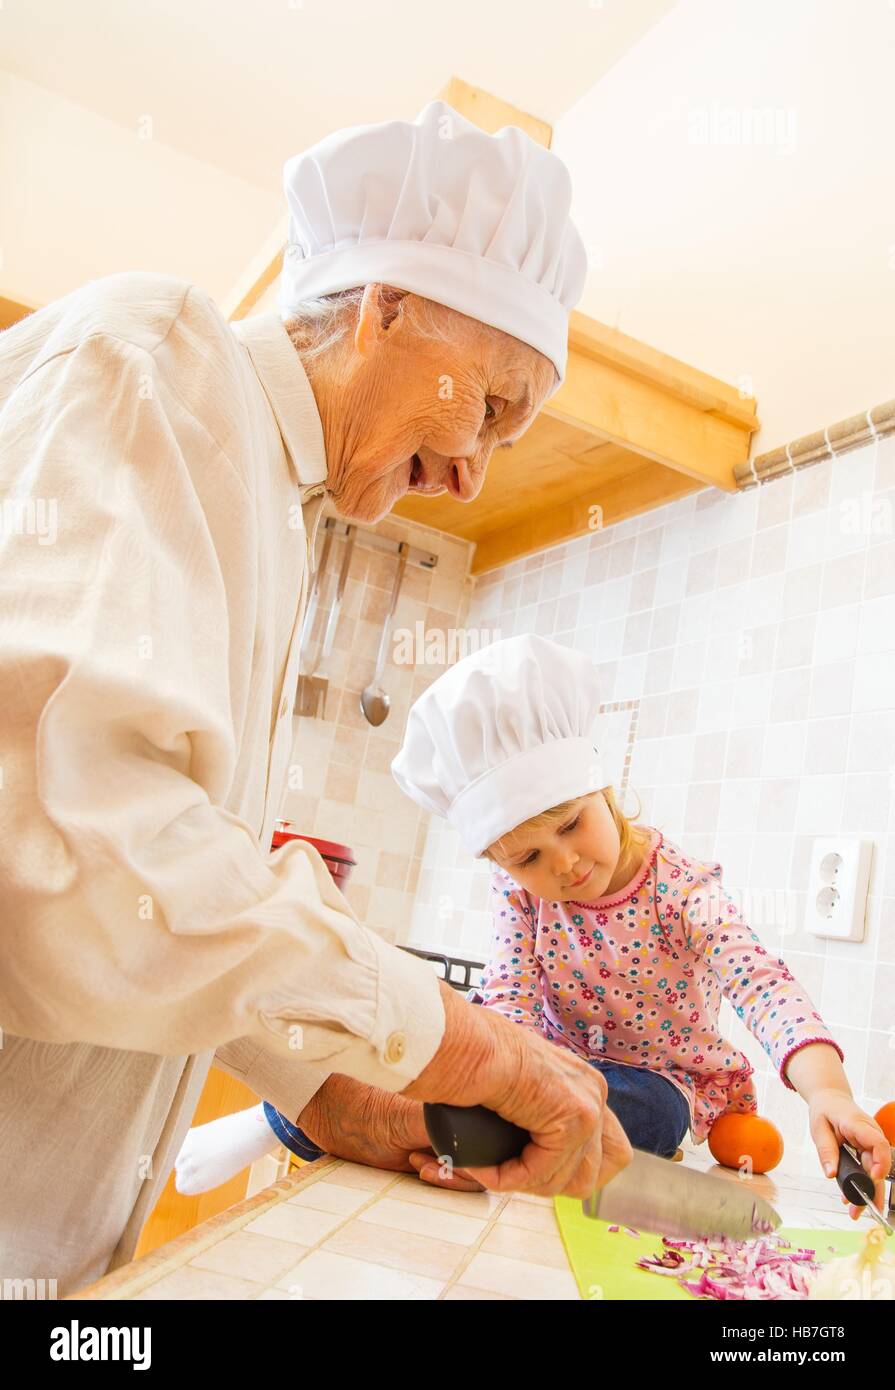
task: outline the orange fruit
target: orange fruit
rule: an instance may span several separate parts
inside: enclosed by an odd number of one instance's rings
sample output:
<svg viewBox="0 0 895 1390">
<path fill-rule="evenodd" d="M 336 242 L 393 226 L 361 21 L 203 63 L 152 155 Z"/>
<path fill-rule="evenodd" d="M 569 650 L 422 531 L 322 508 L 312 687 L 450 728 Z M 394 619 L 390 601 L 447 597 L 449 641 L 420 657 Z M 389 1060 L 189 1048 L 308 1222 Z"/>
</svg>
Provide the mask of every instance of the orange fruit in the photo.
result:
<svg viewBox="0 0 895 1390">
<path fill-rule="evenodd" d="M 784 1148 L 782 1135 L 773 1123 L 757 1115 L 734 1112 L 728 1112 L 715 1119 L 708 1137 L 709 1150 L 718 1163 L 738 1170 L 746 1159 L 750 1160 L 753 1174 L 763 1174 L 777 1166 L 782 1159 Z"/>
<path fill-rule="evenodd" d="M 881 1106 L 874 1117 L 882 1129 L 890 1145 L 895 1147 L 895 1101 L 891 1101 Z"/>
</svg>

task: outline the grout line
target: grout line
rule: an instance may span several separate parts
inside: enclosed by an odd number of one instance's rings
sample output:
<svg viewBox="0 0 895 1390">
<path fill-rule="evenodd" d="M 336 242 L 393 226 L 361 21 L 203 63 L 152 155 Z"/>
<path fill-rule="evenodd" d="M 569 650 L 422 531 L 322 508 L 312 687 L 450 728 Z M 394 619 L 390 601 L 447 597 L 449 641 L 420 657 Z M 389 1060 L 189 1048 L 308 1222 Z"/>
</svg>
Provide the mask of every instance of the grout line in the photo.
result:
<svg viewBox="0 0 895 1390">
<path fill-rule="evenodd" d="M 484 1228 L 473 1244 L 467 1247 L 466 1254 L 461 1259 L 453 1273 L 445 1283 L 436 1301 L 442 1301 L 447 1291 L 458 1283 L 460 1277 L 469 1266 L 494 1227 L 500 1215 L 512 1199 L 514 1194 L 507 1194 L 493 1211 Z"/>
<path fill-rule="evenodd" d="M 362 1213 L 370 1208 L 383 1196 L 394 1188 L 403 1174 L 396 1172 L 391 1182 L 370 1192 L 369 1199 L 349 1213 L 346 1213 L 343 1220 L 329 1230 L 310 1246 L 303 1247 L 303 1253 L 298 1259 L 293 1267 L 297 1269 L 305 1260 L 308 1256 L 317 1251 L 331 1238 Z M 283 1291 L 281 1286 L 276 1284 L 264 1285 L 249 1301 L 256 1299 L 263 1293 L 273 1289 Z M 337 1183 L 337 1173 L 346 1160 L 337 1160 L 339 1167 L 329 1171 L 326 1176 Z M 376 1268 L 380 1267 L 373 1261 L 363 1261 L 371 1264 Z M 304 1208 L 308 1210 L 318 1210 L 314 1208 Z"/>
</svg>

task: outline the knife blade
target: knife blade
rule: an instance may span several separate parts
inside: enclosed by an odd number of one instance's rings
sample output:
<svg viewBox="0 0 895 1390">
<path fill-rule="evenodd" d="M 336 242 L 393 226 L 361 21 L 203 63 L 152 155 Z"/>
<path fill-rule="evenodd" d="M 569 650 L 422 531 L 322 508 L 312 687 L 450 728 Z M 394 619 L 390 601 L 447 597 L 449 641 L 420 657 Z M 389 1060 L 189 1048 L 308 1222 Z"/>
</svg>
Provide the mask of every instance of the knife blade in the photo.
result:
<svg viewBox="0 0 895 1390">
<path fill-rule="evenodd" d="M 740 1240 L 757 1239 L 780 1226 L 782 1218 L 768 1202 L 748 1189 L 742 1182 L 696 1171 L 636 1149 L 632 1161 L 604 1186 L 582 1201 L 585 1216 L 672 1237 L 693 1239 L 726 1236 Z M 435 1154 L 447 1157 L 458 1167 L 471 1168 L 497 1165 L 521 1154 L 531 1135 L 486 1108 L 424 1104 L 424 1119 Z"/>
<path fill-rule="evenodd" d="M 744 1182 L 698 1171 L 645 1152 L 635 1149 L 631 1162 L 604 1186 L 583 1201 L 583 1213 L 589 1217 L 674 1238 L 696 1239 L 723 1236 L 742 1241 L 757 1239 L 781 1225 L 781 1217 L 767 1201 L 749 1189 Z"/>
<path fill-rule="evenodd" d="M 887 1236 L 895 1235 L 895 1228 L 889 1219 L 876 1208 L 876 1184 L 864 1168 L 856 1148 L 846 1142 L 841 1142 L 839 1148 L 839 1159 L 836 1177 L 839 1188 L 847 1200 L 854 1205 L 863 1206 L 865 1211 L 884 1231 Z"/>
</svg>

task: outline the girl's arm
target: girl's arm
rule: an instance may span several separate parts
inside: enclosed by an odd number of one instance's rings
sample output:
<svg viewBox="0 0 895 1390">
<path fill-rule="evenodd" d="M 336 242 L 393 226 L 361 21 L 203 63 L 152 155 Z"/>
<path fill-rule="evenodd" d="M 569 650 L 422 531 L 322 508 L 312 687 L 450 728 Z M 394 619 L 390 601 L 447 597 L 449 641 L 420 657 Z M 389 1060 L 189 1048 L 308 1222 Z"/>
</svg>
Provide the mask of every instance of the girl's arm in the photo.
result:
<svg viewBox="0 0 895 1390">
<path fill-rule="evenodd" d="M 891 1148 L 878 1124 L 862 1112 L 854 1100 L 844 1069 L 836 1052 L 824 1043 L 807 1045 L 791 1056 L 786 1068 L 789 1081 L 809 1105 L 811 1133 L 825 1171 L 829 1177 L 835 1176 L 838 1165 L 838 1150 L 841 1139 L 846 1139 L 862 1154 L 865 1169 L 878 1181 L 885 1180 L 891 1164 Z M 883 1195 L 878 1187 L 878 1200 Z"/>
<path fill-rule="evenodd" d="M 819 1042 L 806 1045 L 792 1055 L 786 1065 L 787 1076 L 794 1089 L 809 1103 L 819 1090 L 839 1091 L 851 1099 L 852 1093 L 839 1054 L 829 1045 Z"/>
<path fill-rule="evenodd" d="M 688 949 L 705 958 L 735 1012 L 767 1052 L 787 1089 L 796 1089 L 787 1074 L 789 1062 L 800 1049 L 819 1042 L 826 1045 L 825 1050 L 843 1056 L 842 1051 L 830 1033 L 805 990 L 793 976 L 782 958 L 770 953 L 744 919 L 735 901 L 721 883 L 719 866 L 697 873 L 681 908 L 681 926 Z"/>
<path fill-rule="evenodd" d="M 537 924 L 537 909 L 524 891 L 518 887 L 506 872 L 494 864 L 491 871 L 490 898 L 493 926 L 489 956 L 483 972 L 480 990 L 483 1004 L 496 1009 L 513 1021 L 539 1027 L 543 1010 L 539 964 L 534 953 Z"/>
<path fill-rule="evenodd" d="M 809 1105 L 809 1127 L 824 1171 L 829 1178 L 837 1173 L 839 1143 L 844 1139 L 855 1146 L 867 1172 L 877 1180 L 877 1205 L 882 1205 L 883 1183 L 891 1162 L 890 1148 L 881 1129 L 854 1101 L 842 1064 L 842 1053 L 807 994 L 780 957 L 770 956 L 720 883 L 720 868 L 701 876 L 687 896 L 681 919 L 690 948 L 705 956 L 737 1014 L 753 1032 L 775 1064 L 786 1088 L 797 1090 Z M 856 1218 L 862 1209 L 851 1205 L 850 1214 Z"/>
</svg>

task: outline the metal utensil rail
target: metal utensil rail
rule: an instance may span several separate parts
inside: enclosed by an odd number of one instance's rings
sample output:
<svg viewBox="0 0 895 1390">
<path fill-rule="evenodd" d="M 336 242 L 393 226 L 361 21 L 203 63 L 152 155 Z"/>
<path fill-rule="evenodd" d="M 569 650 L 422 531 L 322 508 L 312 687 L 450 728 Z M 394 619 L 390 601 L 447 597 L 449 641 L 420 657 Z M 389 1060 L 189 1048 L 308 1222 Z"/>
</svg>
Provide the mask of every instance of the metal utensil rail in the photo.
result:
<svg viewBox="0 0 895 1390">
<path fill-rule="evenodd" d="M 485 962 L 452 957 L 439 952 L 432 952 L 403 945 L 400 949 L 445 968 L 443 977 L 452 988 L 459 991 L 468 991 L 473 985 L 471 977 L 473 971 L 481 972 Z M 457 978 L 458 971 L 462 978 Z"/>
</svg>

